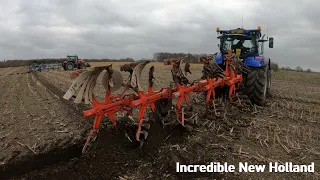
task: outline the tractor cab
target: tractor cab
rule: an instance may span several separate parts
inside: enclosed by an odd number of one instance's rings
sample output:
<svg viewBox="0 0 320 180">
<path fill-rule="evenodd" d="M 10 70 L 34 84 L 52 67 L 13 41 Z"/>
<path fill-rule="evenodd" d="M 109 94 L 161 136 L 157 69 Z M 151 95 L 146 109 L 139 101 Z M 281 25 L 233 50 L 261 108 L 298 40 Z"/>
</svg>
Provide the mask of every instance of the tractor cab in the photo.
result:
<svg viewBox="0 0 320 180">
<path fill-rule="evenodd" d="M 229 50 L 238 55 L 240 59 L 242 59 L 247 66 L 259 67 L 263 66 L 264 62 L 264 42 L 268 42 L 268 39 L 264 39 L 265 35 L 262 36 L 261 32 L 261 28 L 259 25 L 257 29 L 244 29 L 240 28 L 229 30 L 221 30 L 217 27 L 218 38 L 220 41 L 219 47 L 220 51 L 216 56 L 216 60 L 218 64 L 223 64 L 223 56 L 228 53 Z M 273 38 L 269 37 L 269 48 L 273 48 Z"/>
<path fill-rule="evenodd" d="M 76 55 L 67 55 L 67 60 L 73 62 L 74 63 L 78 63 L 78 56 Z"/>
</svg>

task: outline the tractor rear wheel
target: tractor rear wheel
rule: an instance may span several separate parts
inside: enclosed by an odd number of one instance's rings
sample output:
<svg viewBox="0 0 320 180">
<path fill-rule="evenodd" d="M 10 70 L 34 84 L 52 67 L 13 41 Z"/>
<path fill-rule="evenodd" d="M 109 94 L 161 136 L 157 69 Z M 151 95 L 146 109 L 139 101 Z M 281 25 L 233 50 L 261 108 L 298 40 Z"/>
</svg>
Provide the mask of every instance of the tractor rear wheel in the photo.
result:
<svg viewBox="0 0 320 180">
<path fill-rule="evenodd" d="M 66 66 L 66 70 L 73 70 L 74 68 L 74 64 L 70 62 L 65 65 Z"/>
<path fill-rule="evenodd" d="M 265 104 L 267 95 L 270 93 L 271 79 L 271 72 L 269 67 L 267 64 L 267 66 L 260 68 L 251 68 L 251 72 L 247 74 L 245 82 L 245 94 L 248 96 L 252 103 L 261 106 Z"/>
</svg>

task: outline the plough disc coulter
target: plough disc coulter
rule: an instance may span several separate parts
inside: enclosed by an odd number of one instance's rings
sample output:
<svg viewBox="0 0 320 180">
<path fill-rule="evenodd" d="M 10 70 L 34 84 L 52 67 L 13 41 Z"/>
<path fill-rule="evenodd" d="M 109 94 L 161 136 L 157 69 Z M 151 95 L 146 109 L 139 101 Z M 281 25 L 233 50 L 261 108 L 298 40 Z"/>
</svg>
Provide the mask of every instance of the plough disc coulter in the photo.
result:
<svg viewBox="0 0 320 180">
<path fill-rule="evenodd" d="M 154 65 L 149 69 L 148 88 L 146 91 L 142 90 L 140 82 L 142 72 L 145 67 L 151 61 L 136 62 L 120 66 L 120 71 L 130 72 L 129 81 L 124 84 L 122 74 L 118 71 L 113 69 L 112 65 L 95 67 L 82 72 L 74 81 L 69 89 L 63 97 L 68 100 L 74 98 L 74 103 L 80 103 L 91 104 L 93 108 L 83 112 L 84 118 L 95 116 L 93 127 L 88 137 L 82 153 L 86 152 L 87 145 L 96 138 L 101 120 L 103 116 L 108 117 L 116 128 L 117 124 L 116 113 L 121 112 L 125 112 L 130 119 L 133 119 L 133 110 L 138 108 L 138 117 L 135 121 L 137 125 L 136 140 L 142 144 L 148 135 L 147 131 L 150 127 L 150 124 L 144 122 L 146 111 L 149 106 L 154 113 L 157 110 L 162 116 L 166 116 L 171 108 L 172 99 L 177 99 L 176 106 L 176 117 L 182 126 L 186 126 L 187 117 L 192 116 L 192 108 L 189 97 L 191 93 L 204 93 L 206 98 L 206 110 L 213 108 L 216 116 L 220 116 L 217 99 L 223 97 L 233 104 L 236 102 L 241 103 L 237 92 L 242 82 L 242 72 L 248 72 L 248 68 L 243 65 L 237 55 L 230 53 L 225 56 L 226 65 L 224 69 L 217 65 L 211 56 L 200 58 L 204 65 L 203 68 L 204 76 L 199 80 L 190 82 L 187 77 L 187 73 L 191 73 L 189 68 L 190 64 L 185 62 L 186 57 L 167 60 L 163 64 L 172 66 L 171 72 L 174 86 L 166 87 L 156 91 L 153 88 L 154 70 Z M 102 83 L 106 91 L 104 101 L 98 101 L 94 96 L 93 91 L 98 77 L 103 71 Z M 216 94 L 216 88 L 224 89 L 227 93 Z M 122 87 L 124 87 L 123 92 L 116 94 L 112 94 Z M 125 94 L 130 88 L 135 93 Z"/>
</svg>

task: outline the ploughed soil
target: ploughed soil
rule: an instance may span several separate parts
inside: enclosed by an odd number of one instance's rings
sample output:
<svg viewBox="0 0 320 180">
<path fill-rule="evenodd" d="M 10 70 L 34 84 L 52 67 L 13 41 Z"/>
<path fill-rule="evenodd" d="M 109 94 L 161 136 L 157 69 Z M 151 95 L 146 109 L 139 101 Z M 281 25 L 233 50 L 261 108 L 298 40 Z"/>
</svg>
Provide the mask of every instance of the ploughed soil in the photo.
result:
<svg viewBox="0 0 320 180">
<path fill-rule="evenodd" d="M 120 119 L 118 128 L 113 128 L 105 117 L 97 141 L 87 154 L 80 156 L 81 147 L 74 151 L 65 152 L 71 159 L 48 166 L 12 178 L 16 179 L 187 179 L 191 178 L 214 179 L 319 179 L 320 151 L 319 134 L 320 96 L 320 75 L 316 73 L 306 73 L 282 71 L 273 73 L 271 96 L 264 107 L 233 107 L 227 111 L 226 115 L 218 118 L 209 113 L 205 113 L 204 104 L 201 96 L 193 95 L 193 102 L 195 106 L 194 112 L 198 114 L 198 122 L 192 129 L 171 125 L 162 125 L 157 114 L 150 114 L 149 119 L 151 126 L 147 140 L 142 148 L 138 149 L 133 137 L 135 130 L 134 126 L 129 125 L 124 117 Z M 7 115 L 6 121 L 2 120 L 1 136 L 10 134 L 2 139 L 5 143 L 1 148 L 12 147 L 5 152 L 3 161 L 8 163 L 7 157 L 14 152 L 13 148 L 20 148 L 20 154 L 12 159 L 16 162 L 23 153 L 31 155 L 45 151 L 40 148 L 42 134 L 47 138 L 48 145 L 51 141 L 49 137 L 57 142 L 59 137 L 64 144 L 76 143 L 82 140 L 90 128 L 85 122 L 92 123 L 91 119 L 84 121 L 80 115 L 82 110 L 89 107 L 75 106 L 70 102 L 64 102 L 61 97 L 72 81 L 68 80 L 68 72 L 48 71 L 35 74 L 20 74 L 4 79 L 0 76 L 1 84 L 7 84 L 7 88 L 1 88 L 1 93 L 7 93 L 13 97 L 2 96 L 9 102 L 15 102 L 15 104 L 5 104 L 7 109 L 13 107 L 20 110 L 13 111 Z M 229 173 L 176 173 L 176 162 L 183 164 L 206 164 L 210 162 L 217 162 L 235 165 L 238 170 L 238 162 L 247 162 L 251 164 L 266 164 L 266 172 L 260 173 L 245 173 L 241 172 Z M 305 164 L 315 163 L 315 173 L 268 173 L 268 166 L 269 162 Z M 40 118 L 42 114 L 47 114 L 48 118 L 42 121 L 26 120 L 26 116 L 16 123 L 6 123 L 13 115 L 23 114 L 35 114 Z M 41 135 L 33 135 L 29 127 L 40 129 L 39 127 L 47 128 L 52 127 L 46 135 L 43 130 Z M 158 77 L 169 74 L 159 80 L 171 78 L 168 71 L 164 69 L 158 72 Z M 52 99 L 44 101 L 38 100 L 36 95 L 46 95 Z M 10 130 L 19 128 L 19 136 Z M 57 121 L 68 124 L 64 125 L 49 123 Z M 21 93 L 17 100 L 13 101 L 16 93 Z M 46 91 L 44 87 L 55 91 L 52 93 Z M 28 98 L 27 93 L 34 101 L 23 100 Z M 56 116 L 49 114 L 53 108 Z M 173 120 L 174 116 L 167 117 L 168 121 Z M 3 118 L 6 111 L 1 109 Z M 128 139 L 125 134 L 129 135 L 133 142 Z M 17 122 L 14 117 L 12 122 Z M 163 81 L 163 85 L 169 84 Z M 29 104 L 35 101 L 39 103 Z M 34 122 L 30 127 L 30 122 Z M 52 143 L 52 147 L 57 145 Z M 60 99 L 56 98 L 55 93 Z M 11 142 L 20 142 L 15 144 Z"/>
<path fill-rule="evenodd" d="M 52 89 L 45 86 L 38 80 L 35 74 L 31 73 L 27 73 L 27 68 L 23 67 L 17 68 L 5 68 L 0 70 L 0 82 L 1 86 L 0 91 L 1 96 L 0 101 L 0 112 L 1 116 L 0 127 L 0 172 L 4 177 L 25 172 L 40 167 L 47 163 L 42 161 L 54 162 L 69 156 L 67 152 L 72 151 L 77 155 L 83 138 L 87 125 L 75 108 L 68 105 L 56 94 L 52 93 Z"/>
</svg>

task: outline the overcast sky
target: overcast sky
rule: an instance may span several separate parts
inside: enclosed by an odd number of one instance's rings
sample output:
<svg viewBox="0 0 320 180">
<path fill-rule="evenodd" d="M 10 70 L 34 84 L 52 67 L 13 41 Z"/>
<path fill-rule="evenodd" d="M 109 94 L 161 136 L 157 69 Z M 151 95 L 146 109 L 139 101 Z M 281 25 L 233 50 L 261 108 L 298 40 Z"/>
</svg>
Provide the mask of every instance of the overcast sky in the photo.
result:
<svg viewBox="0 0 320 180">
<path fill-rule="evenodd" d="M 218 49 L 215 29 L 218 25 L 222 29 L 242 27 L 242 9 L 243 7 L 244 28 L 255 28 L 260 24 L 264 33 L 268 27 L 268 35 L 274 37 L 274 49 L 266 48 L 266 55 L 282 66 L 288 66 L 295 67 L 300 64 L 303 68 L 309 68 L 320 71 L 320 61 L 317 55 L 320 48 L 320 37 L 319 24 L 320 12 L 318 8 L 320 4 L 317 0 L 240 0 L 236 1 L 230 0 L 119 0 L 0 0 L 0 59 L 21 59 L 55 57 L 64 57 L 68 54 L 77 54 L 82 58 L 120 58 L 131 57 L 135 59 L 146 58 L 151 58 L 154 52 L 215 53 Z"/>
</svg>

